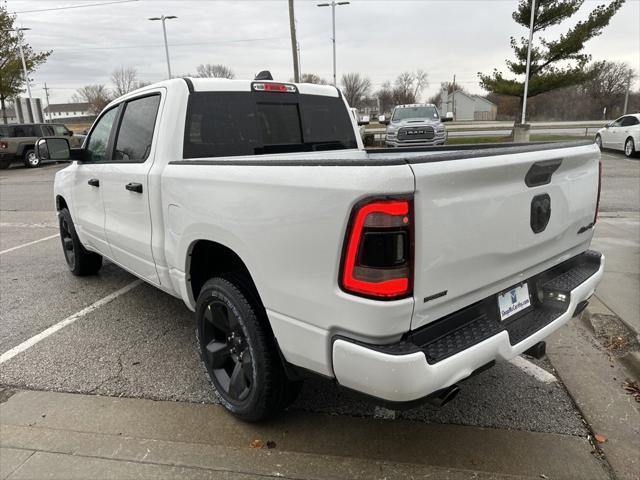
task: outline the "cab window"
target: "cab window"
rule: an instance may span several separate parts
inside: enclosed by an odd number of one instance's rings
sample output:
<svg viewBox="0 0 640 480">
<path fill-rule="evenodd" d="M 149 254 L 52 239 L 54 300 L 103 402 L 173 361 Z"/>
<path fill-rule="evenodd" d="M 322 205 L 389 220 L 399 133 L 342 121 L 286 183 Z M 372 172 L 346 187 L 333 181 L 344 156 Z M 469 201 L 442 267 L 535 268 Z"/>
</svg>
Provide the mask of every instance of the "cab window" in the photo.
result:
<svg viewBox="0 0 640 480">
<path fill-rule="evenodd" d="M 55 130 L 55 135 L 60 136 L 68 136 L 69 134 L 69 130 L 63 125 L 54 125 L 51 127 Z"/>
<path fill-rule="evenodd" d="M 43 137 L 44 136 L 54 136 L 56 135 L 52 126 L 46 125 L 42 125 L 41 128 Z"/>
<path fill-rule="evenodd" d="M 144 162 L 148 157 L 150 153 L 154 130 L 160 99 L 160 95 L 157 94 L 129 101 L 125 105 L 115 143 L 114 161 L 131 162 Z"/>
</svg>

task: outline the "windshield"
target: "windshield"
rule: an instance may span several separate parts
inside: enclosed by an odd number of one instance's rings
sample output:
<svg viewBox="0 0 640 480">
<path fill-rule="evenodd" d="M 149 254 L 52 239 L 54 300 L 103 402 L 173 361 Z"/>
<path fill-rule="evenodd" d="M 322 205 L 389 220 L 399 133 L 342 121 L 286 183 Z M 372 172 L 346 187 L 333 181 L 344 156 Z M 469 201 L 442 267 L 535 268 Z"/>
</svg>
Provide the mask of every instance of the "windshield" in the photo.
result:
<svg viewBox="0 0 640 480">
<path fill-rule="evenodd" d="M 183 158 L 215 157 L 348 149 L 358 148 L 349 112 L 340 98 L 318 95 L 286 94 L 266 92 L 195 92 L 190 95 L 188 104 L 183 153 Z"/>
<path fill-rule="evenodd" d="M 406 119 L 421 118 L 435 119 L 435 120 L 439 119 L 439 115 L 436 107 L 432 106 L 417 106 L 413 107 L 404 107 L 396 108 L 393 114 L 392 121 L 397 121 Z"/>
</svg>

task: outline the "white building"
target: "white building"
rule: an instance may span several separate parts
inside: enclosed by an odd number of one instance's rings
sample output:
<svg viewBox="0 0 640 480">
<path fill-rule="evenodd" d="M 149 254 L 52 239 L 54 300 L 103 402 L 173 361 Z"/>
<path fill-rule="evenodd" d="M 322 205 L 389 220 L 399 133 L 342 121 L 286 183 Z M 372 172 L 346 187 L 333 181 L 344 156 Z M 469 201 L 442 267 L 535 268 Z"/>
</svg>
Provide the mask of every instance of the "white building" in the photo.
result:
<svg viewBox="0 0 640 480">
<path fill-rule="evenodd" d="M 44 108 L 44 111 L 47 119 L 51 119 L 52 121 L 80 117 L 88 117 L 93 115 L 90 111 L 90 103 L 64 103 L 62 104 L 51 104 Z"/>
<path fill-rule="evenodd" d="M 455 112 L 455 121 L 492 121 L 496 119 L 497 111 L 497 106 L 488 100 L 480 96 L 467 94 L 461 91 L 456 91 L 455 95 L 452 93 L 447 96 L 443 94 L 442 98 L 446 100 L 441 103 L 440 109 L 444 116 L 447 112 Z"/>
</svg>

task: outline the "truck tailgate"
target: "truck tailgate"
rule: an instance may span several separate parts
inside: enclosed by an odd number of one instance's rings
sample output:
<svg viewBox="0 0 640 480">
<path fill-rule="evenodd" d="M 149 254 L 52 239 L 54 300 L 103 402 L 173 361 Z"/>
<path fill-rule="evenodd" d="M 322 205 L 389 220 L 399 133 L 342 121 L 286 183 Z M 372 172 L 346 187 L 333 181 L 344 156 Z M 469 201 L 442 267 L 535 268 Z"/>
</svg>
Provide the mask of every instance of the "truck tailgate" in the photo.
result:
<svg viewBox="0 0 640 480">
<path fill-rule="evenodd" d="M 443 153 L 427 157 L 406 157 L 415 175 L 415 260 L 414 283 L 415 306 L 412 322 L 412 330 L 515 285 L 522 281 L 586 250 L 593 234 L 592 224 L 597 203 L 600 153 L 595 145 L 575 144 L 571 146 L 546 147 L 538 151 L 513 149 L 468 151 L 461 158 Z"/>
</svg>

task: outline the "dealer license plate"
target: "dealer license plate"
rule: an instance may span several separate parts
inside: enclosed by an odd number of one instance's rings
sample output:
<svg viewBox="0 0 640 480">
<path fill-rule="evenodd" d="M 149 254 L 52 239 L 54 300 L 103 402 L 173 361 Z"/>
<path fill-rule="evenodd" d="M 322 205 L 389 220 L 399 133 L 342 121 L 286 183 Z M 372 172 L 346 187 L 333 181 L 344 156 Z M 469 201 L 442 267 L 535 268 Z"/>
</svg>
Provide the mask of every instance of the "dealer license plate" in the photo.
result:
<svg viewBox="0 0 640 480">
<path fill-rule="evenodd" d="M 528 308 L 531 304 L 528 287 L 528 283 L 523 283 L 508 290 L 498 295 L 498 306 L 499 308 L 501 321 L 503 321 L 519 312 L 520 312 Z"/>
</svg>

